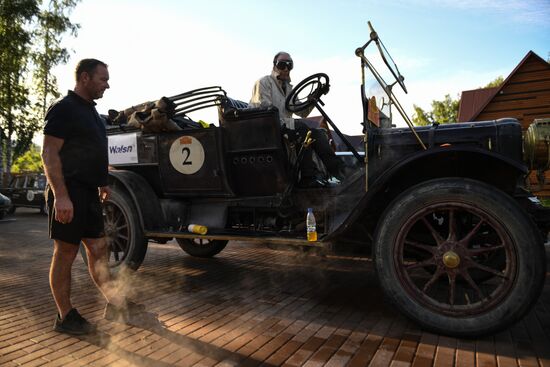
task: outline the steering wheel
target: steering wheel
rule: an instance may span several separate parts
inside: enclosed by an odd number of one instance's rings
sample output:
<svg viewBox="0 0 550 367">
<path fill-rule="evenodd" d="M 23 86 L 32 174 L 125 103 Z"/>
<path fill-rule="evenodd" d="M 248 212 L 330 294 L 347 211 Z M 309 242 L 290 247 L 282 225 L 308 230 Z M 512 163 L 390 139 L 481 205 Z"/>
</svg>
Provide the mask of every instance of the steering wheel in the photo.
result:
<svg viewBox="0 0 550 367">
<path fill-rule="evenodd" d="M 310 76 L 303 80 L 298 84 L 297 84 L 285 100 L 285 106 L 288 111 L 293 112 L 299 112 L 304 110 L 315 104 L 321 96 L 327 94 L 329 90 L 329 77 L 323 73 L 318 73 Z"/>
</svg>

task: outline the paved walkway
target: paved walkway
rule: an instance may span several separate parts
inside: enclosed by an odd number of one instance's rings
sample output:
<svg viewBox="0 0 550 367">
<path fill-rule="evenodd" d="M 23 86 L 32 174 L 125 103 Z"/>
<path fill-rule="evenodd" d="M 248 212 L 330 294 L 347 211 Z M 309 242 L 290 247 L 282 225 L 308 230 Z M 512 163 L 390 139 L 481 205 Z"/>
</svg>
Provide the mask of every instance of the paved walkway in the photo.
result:
<svg viewBox="0 0 550 367">
<path fill-rule="evenodd" d="M 77 338 L 52 332 L 55 309 L 48 287 L 48 269 L 52 246 L 46 236 L 46 218 L 33 210 L 20 209 L 16 214 L 0 222 L 0 366 L 279 366 L 492 366 L 550 366 L 550 284 L 548 280 L 537 308 L 523 320 L 505 332 L 481 339 L 461 340 L 423 332 L 384 301 L 370 262 L 362 259 L 325 257 L 243 243 L 232 243 L 214 259 L 200 259 L 189 257 L 174 243 L 163 245 L 151 243 L 145 262 L 137 273 L 128 274 L 122 287 L 134 290 L 134 297 L 159 316 L 130 327 L 102 320 L 103 301 L 92 284 L 80 256 L 75 263 L 73 286 L 74 303 L 85 317 L 98 324 L 100 332 L 95 338 Z"/>
</svg>

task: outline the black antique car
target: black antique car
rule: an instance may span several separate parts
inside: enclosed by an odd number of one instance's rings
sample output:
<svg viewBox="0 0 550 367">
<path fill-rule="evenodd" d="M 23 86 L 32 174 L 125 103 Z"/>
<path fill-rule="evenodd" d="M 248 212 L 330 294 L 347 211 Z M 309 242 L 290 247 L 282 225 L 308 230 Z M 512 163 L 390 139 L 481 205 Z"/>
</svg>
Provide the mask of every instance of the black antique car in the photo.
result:
<svg viewBox="0 0 550 367">
<path fill-rule="evenodd" d="M 307 141 L 291 144 L 282 136 L 277 109 L 252 108 L 232 99 L 219 87 L 203 88 L 168 98 L 176 107 L 171 116 L 180 128 L 154 133 L 122 124 L 108 126 L 112 195 L 104 210 L 112 266 L 137 269 L 143 261 L 149 240 L 164 242 L 175 238 L 183 250 L 192 256 L 211 257 L 222 251 L 229 240 L 247 240 L 322 247 L 335 252 L 352 251 L 373 258 L 381 285 L 389 299 L 405 314 L 427 329 L 440 333 L 466 337 L 495 332 L 510 325 L 526 314 L 538 299 L 546 276 L 543 240 L 549 228 L 549 213 L 525 187 L 526 174 L 548 156 L 528 155 L 528 166 L 523 159 L 522 128 L 516 119 L 414 127 L 410 123 L 408 128 L 383 128 L 369 118 L 373 110 L 365 91 L 365 74 L 370 72 L 383 88 L 398 111 L 403 112 L 391 89 L 396 86 L 406 89 L 402 77 L 372 27 L 369 41 L 355 51 L 361 62 L 362 82 L 364 155 L 349 144 L 348 176 L 341 182 L 326 187 L 304 189 L 295 186 L 302 149 L 309 149 Z M 316 74 L 299 83 L 287 100 L 288 110 L 296 111 L 314 104 L 334 131 L 345 142 L 345 137 L 322 109 L 322 97 L 328 90 L 328 76 Z M 204 127 L 188 120 L 188 112 L 214 105 L 219 109 L 219 126 Z M 376 47 L 393 80 L 389 85 L 365 55 L 367 46 Z M 305 223 L 307 208 L 312 208 L 317 218 L 318 242 L 307 242 Z M 205 235 L 188 232 L 190 223 L 208 227 Z M 536 138 L 525 147 L 526 152 L 538 152 Z"/>
<path fill-rule="evenodd" d="M 47 207 L 44 196 L 44 192 L 46 183 L 46 178 L 43 173 L 34 172 L 28 173 L 14 174 L 8 186 L 8 187 L 1 189 L 2 193 L 11 199 L 11 207 L 9 211 L 11 213 L 15 212 L 17 207 L 22 207 L 37 208 L 43 214 L 47 213 Z"/>
</svg>

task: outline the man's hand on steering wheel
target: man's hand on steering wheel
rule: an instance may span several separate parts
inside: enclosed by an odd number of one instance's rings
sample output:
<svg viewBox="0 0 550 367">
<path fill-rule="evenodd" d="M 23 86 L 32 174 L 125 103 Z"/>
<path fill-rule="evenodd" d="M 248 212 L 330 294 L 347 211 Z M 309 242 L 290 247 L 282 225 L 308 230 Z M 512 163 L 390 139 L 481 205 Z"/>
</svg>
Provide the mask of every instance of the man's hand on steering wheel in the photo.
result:
<svg viewBox="0 0 550 367">
<path fill-rule="evenodd" d="M 330 89 L 330 85 L 328 83 L 328 76 L 327 79 L 327 83 L 323 85 L 322 84 L 321 91 L 321 95 L 325 95 L 328 94 L 328 93 Z"/>
<path fill-rule="evenodd" d="M 323 73 L 317 73 L 319 74 L 314 74 L 301 81 L 291 92 L 287 97 L 285 101 L 285 106 L 288 111 L 293 112 L 299 112 L 307 109 L 319 101 L 321 96 L 328 93 L 330 88 L 329 83 L 329 79 L 327 75 Z M 305 96 L 301 96 L 304 91 L 309 94 Z"/>
<path fill-rule="evenodd" d="M 313 92 L 307 96 L 307 100 L 309 101 L 316 102 L 319 100 L 322 95 L 326 95 L 329 92 L 330 86 L 329 84 L 323 84 L 323 85 Z"/>
</svg>

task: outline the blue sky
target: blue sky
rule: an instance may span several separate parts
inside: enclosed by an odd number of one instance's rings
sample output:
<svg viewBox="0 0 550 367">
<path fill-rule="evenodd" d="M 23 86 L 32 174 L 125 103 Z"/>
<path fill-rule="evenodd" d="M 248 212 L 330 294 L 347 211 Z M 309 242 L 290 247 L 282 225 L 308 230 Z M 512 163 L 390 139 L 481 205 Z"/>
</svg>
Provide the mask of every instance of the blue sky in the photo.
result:
<svg viewBox="0 0 550 367">
<path fill-rule="evenodd" d="M 477 0 L 438 0 L 288 1 L 234 0 L 230 1 L 160 0 L 155 2 L 138 0 L 82 0 L 72 14 L 72 20 L 82 26 L 76 39 L 65 38 L 65 44 L 75 50 L 69 63 L 55 69 L 62 90 L 73 88 L 72 71 L 77 60 L 86 57 L 97 57 L 110 64 L 111 88 L 98 103 L 98 110 L 104 114 L 109 108 L 120 109 L 149 100 L 180 93 L 195 88 L 219 84 L 234 98 L 249 101 L 254 80 L 270 72 L 272 56 L 278 51 L 286 50 L 294 57 L 295 65 L 292 75 L 295 84 L 311 73 L 326 72 L 331 79 L 331 91 L 325 98 L 327 112 L 346 134 L 360 134 L 361 107 L 359 95 L 360 63 L 353 51 L 369 39 L 367 21 L 371 21 L 405 77 L 409 94 L 395 91 L 408 113 L 412 115 L 413 103 L 429 110 L 432 99 L 442 99 L 446 93 L 457 99 L 460 91 L 481 87 L 499 76 L 506 77 L 531 49 L 544 59 L 550 58 L 550 0 Z M 216 119 L 215 111 L 202 111 L 193 116 L 213 123 Z M 370 81 L 368 91 L 376 96 L 379 92 Z"/>
</svg>

